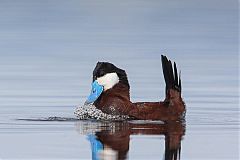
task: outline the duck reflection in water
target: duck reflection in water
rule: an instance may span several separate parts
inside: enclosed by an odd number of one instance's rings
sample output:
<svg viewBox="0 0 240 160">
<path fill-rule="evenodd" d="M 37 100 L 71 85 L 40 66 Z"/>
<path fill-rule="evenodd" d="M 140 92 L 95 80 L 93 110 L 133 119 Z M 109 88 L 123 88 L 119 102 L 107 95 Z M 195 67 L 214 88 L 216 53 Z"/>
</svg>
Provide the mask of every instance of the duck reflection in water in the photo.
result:
<svg viewBox="0 0 240 160">
<path fill-rule="evenodd" d="M 131 135 L 150 135 L 148 136 L 157 135 L 163 135 L 165 138 L 165 149 L 164 160 L 176 160 L 180 159 L 181 149 L 181 140 L 185 133 L 185 123 L 178 121 L 170 121 L 159 123 L 155 122 L 151 121 L 153 122 L 148 121 L 147 123 L 142 121 L 127 121 L 125 122 L 109 122 L 103 123 L 97 122 L 94 124 L 91 122 L 84 123 L 78 121 L 77 126 L 82 134 L 88 134 L 88 139 L 91 143 L 92 155 L 92 160 L 114 160 L 116 159 L 123 160 L 128 158 L 129 144 Z M 151 147 L 144 145 L 142 149 L 145 147 Z"/>
</svg>

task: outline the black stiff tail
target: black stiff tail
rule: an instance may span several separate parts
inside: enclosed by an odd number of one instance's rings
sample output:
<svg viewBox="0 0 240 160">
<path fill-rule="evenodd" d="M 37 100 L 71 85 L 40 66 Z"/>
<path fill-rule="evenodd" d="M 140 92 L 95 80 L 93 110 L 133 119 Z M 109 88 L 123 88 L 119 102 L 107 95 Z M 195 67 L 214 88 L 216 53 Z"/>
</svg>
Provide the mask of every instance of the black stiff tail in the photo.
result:
<svg viewBox="0 0 240 160">
<path fill-rule="evenodd" d="M 168 60 L 166 56 L 162 55 L 161 54 L 162 65 L 163 73 L 166 85 L 166 94 L 169 89 L 173 89 L 176 90 L 181 93 L 181 78 L 180 72 L 178 77 L 178 74 L 177 68 L 176 65 L 175 61 L 173 66 L 172 67 L 172 62 L 169 60 Z"/>
</svg>

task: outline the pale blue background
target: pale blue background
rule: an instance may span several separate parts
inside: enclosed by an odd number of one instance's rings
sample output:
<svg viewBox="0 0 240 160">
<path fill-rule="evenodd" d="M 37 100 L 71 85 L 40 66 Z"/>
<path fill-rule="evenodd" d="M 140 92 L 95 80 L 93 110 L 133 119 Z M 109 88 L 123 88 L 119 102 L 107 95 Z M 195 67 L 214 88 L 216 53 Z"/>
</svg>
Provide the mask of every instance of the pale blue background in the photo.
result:
<svg viewBox="0 0 240 160">
<path fill-rule="evenodd" d="M 164 83 L 161 69 L 160 54 L 164 54 L 176 61 L 182 72 L 183 95 L 187 105 L 187 132 L 183 141 L 182 152 L 182 159 L 238 159 L 239 102 L 238 87 L 239 74 L 238 37 L 238 1 L 228 0 L 154 0 L 146 1 L 138 0 L 124 1 L 40 0 L 0 0 L 0 158 L 53 158 L 72 159 L 91 158 L 90 146 L 84 135 L 78 135 L 74 122 L 51 122 L 45 123 L 16 121 L 15 118 L 29 118 L 54 116 L 73 117 L 73 112 L 77 104 L 82 104 L 90 91 L 91 73 L 97 61 L 109 61 L 126 70 L 131 84 L 131 96 L 133 101 L 156 101 L 164 97 Z M 132 138 L 129 157 L 137 159 L 152 156 L 151 159 L 159 159 L 163 153 L 159 144 L 162 137 L 156 141 L 144 136 Z"/>
</svg>

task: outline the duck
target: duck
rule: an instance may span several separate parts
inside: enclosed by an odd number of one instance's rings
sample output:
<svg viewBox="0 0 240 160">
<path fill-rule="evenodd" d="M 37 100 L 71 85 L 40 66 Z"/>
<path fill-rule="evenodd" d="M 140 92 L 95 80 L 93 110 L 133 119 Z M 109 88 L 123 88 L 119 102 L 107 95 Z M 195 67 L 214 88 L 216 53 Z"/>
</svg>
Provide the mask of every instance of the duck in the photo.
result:
<svg viewBox="0 0 240 160">
<path fill-rule="evenodd" d="M 93 104 L 96 108 L 100 110 L 104 113 L 112 115 L 127 115 L 130 119 L 139 120 L 159 120 L 163 121 L 176 120 L 180 120 L 184 119 L 186 110 L 184 102 L 181 95 L 182 90 L 181 79 L 181 72 L 178 73 L 176 62 L 172 63 L 165 55 L 161 55 L 162 70 L 166 86 L 165 87 L 165 96 L 164 100 L 160 100 L 155 102 L 132 102 L 130 98 L 130 86 L 127 75 L 126 71 L 120 68 L 109 62 L 97 62 L 92 74 L 92 87 L 91 92 L 84 104 Z"/>
</svg>

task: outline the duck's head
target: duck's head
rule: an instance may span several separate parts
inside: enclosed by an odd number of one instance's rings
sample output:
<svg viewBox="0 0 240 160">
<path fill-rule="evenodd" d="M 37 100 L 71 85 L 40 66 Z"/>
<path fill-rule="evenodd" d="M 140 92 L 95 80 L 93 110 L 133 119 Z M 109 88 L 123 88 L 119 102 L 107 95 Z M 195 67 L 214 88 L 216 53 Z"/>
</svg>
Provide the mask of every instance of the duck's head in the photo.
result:
<svg viewBox="0 0 240 160">
<path fill-rule="evenodd" d="M 111 63 L 107 62 L 98 62 L 93 72 L 93 76 L 92 87 L 91 92 L 86 101 L 85 104 L 93 103 L 94 102 L 99 98 L 101 94 L 108 90 L 109 90 L 115 86 L 116 84 L 121 83 L 125 85 L 126 87 L 130 88 L 129 85 L 127 75 L 125 71 L 117 67 Z"/>
</svg>

